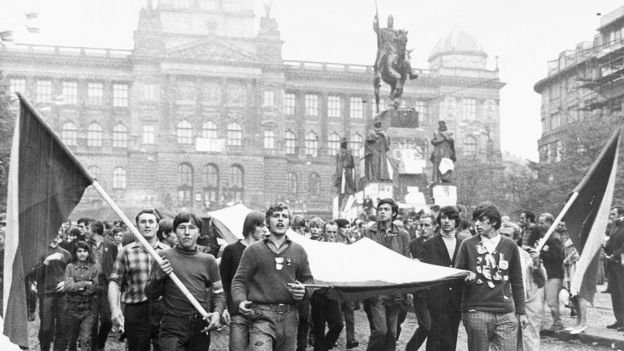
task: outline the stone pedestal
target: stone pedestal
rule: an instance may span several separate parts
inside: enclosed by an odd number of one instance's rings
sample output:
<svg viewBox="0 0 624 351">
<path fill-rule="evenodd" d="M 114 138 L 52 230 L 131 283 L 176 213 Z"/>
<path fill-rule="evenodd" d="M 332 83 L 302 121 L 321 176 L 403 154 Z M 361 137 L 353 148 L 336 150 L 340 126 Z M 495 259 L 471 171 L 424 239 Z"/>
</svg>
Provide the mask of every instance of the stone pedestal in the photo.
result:
<svg viewBox="0 0 624 351">
<path fill-rule="evenodd" d="M 452 185 L 435 185 L 432 190 L 434 201 L 436 205 L 443 206 L 455 206 L 457 203 L 457 187 Z"/>
<path fill-rule="evenodd" d="M 379 199 L 390 198 L 394 198 L 393 183 L 389 182 L 376 182 L 367 184 L 364 190 L 364 197 L 372 199 L 376 204 L 376 200 Z"/>
</svg>

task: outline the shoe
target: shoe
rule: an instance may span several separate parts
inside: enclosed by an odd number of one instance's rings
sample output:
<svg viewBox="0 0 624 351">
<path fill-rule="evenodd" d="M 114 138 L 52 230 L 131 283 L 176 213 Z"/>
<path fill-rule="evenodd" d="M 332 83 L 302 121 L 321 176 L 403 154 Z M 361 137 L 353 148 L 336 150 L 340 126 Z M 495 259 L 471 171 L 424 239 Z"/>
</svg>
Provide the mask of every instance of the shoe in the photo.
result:
<svg viewBox="0 0 624 351">
<path fill-rule="evenodd" d="M 607 329 L 617 329 L 623 326 L 622 325 L 622 324 L 618 322 L 614 322 L 616 323 L 606 326 Z"/>
<path fill-rule="evenodd" d="M 359 346 L 359 342 L 357 341 L 350 341 L 352 342 L 347 342 L 346 348 L 349 349 L 355 348 Z"/>
<path fill-rule="evenodd" d="M 583 333 L 587 328 L 589 326 L 582 326 L 582 327 L 575 329 L 571 330 L 570 333 L 571 335 L 575 335 Z"/>
</svg>

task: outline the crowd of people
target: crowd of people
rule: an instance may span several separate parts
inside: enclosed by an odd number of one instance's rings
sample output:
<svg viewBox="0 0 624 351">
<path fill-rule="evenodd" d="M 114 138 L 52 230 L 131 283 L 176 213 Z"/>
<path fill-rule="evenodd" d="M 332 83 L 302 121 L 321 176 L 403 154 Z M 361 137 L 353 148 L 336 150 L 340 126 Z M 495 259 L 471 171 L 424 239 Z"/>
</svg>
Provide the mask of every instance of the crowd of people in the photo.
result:
<svg viewBox="0 0 624 351">
<path fill-rule="evenodd" d="M 402 212 L 393 199 L 382 199 L 355 220 L 292 216 L 285 203 L 272 204 L 264 213 L 252 211 L 243 219 L 243 238 L 219 249 L 210 244 L 203 220 L 194 214 L 182 211 L 172 219 L 163 219 L 158 210 L 142 210 L 135 217 L 137 231 L 159 256 L 158 261 L 130 232 L 121 222 L 110 223 L 88 218 L 65 222 L 46 253 L 28 275 L 25 283 L 29 297 L 29 318 L 33 320 L 38 301 L 40 325 L 38 336 L 42 350 L 104 350 L 112 328 L 118 326 L 129 350 L 209 350 L 210 330 L 229 325 L 229 350 L 304 350 L 310 346 L 316 351 L 335 349 L 342 330 L 346 328 L 346 349 L 357 348 L 362 340 L 356 340 L 354 311 L 361 308 L 366 314 L 370 329 L 367 350 L 396 350 L 402 324 L 413 310 L 418 326 L 406 346 L 406 350 L 456 350 L 460 321 L 466 329 L 468 350 L 538 350 L 546 304 L 552 317 L 551 330 L 563 330 L 559 297 L 562 289 L 572 292 L 571 281 L 579 258 L 564 222 L 559 222 L 550 238 L 543 238 L 555 219 L 547 212 L 537 216 L 531 211 L 521 211 L 518 223 L 514 223 L 491 203 L 480 204 L 469 214 L 463 206 L 432 206 L 428 212 Z M 360 301 L 335 301 L 313 290 L 314 279 L 304 246 L 292 241 L 287 232 L 289 228 L 310 239 L 347 246 L 365 237 L 400 254 L 429 264 L 462 269 L 469 272 L 464 280 L 456 279 L 410 293 L 396 293 L 373 296 Z M 577 324 L 568 327 L 571 334 L 582 333 L 587 327 L 587 307 L 592 303 L 597 284 L 606 274 L 616 322 L 606 327 L 624 331 L 624 268 L 622 261 L 624 250 L 624 207 L 614 207 L 610 213 L 606 242 L 589 276 L 596 279 L 572 294 L 568 304 L 571 314 L 577 316 Z M 204 314 L 187 298 L 190 294 L 203 309 Z M 172 277 L 172 272 L 186 289 L 182 291 Z"/>
</svg>

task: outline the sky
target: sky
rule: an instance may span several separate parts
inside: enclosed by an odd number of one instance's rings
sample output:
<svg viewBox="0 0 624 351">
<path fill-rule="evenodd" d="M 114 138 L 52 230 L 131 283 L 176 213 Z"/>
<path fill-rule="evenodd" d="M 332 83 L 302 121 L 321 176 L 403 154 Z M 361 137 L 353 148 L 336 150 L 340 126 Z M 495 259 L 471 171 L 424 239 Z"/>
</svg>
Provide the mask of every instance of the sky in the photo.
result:
<svg viewBox="0 0 624 351">
<path fill-rule="evenodd" d="M 502 150 L 523 158 L 537 160 L 537 140 L 541 134 L 540 117 L 540 96 L 532 90 L 535 83 L 546 76 L 547 61 L 556 59 L 560 52 L 574 48 L 578 42 L 592 40 L 600 21 L 600 14 L 606 14 L 622 6 L 621 0 L 571 1 L 567 0 L 312 0 L 274 0 L 271 15 L 278 21 L 281 32 L 284 59 L 360 64 L 373 64 L 376 48 L 376 38 L 372 28 L 372 21 L 377 3 L 382 25 L 389 13 L 393 15 L 396 28 L 407 29 L 413 67 L 428 69 L 427 60 L 437 41 L 443 38 L 454 28 L 460 28 L 473 36 L 488 54 L 488 67 L 494 68 L 497 56 L 501 80 L 507 84 L 501 91 L 500 104 Z M 133 49 L 132 36 L 137 24 L 138 13 L 145 0 L 0 0 L 0 31 L 9 27 L 15 30 L 15 41 L 63 45 Z M 25 33 L 20 12 L 37 10 L 39 17 L 34 23 L 41 29 L 38 34 Z M 261 0 L 255 0 L 257 17 L 264 14 Z"/>
</svg>

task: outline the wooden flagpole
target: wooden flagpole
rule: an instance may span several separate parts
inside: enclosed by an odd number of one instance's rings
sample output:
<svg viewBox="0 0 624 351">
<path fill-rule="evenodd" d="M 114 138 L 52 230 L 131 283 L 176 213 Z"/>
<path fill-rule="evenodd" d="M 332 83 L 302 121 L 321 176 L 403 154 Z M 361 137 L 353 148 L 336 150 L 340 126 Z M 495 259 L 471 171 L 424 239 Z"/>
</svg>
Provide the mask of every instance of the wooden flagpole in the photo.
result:
<svg viewBox="0 0 624 351">
<path fill-rule="evenodd" d="M 131 231 L 134 237 L 141 245 L 153 258 L 158 264 L 162 264 L 163 260 L 154 249 L 140 233 L 133 223 L 130 221 L 113 200 L 95 179 L 92 184 L 96 190 L 113 210 L 121 219 Z M 173 272 L 169 274 L 169 278 L 173 281 L 195 308 L 205 319 L 210 315 L 194 297 L 187 288 L 183 284 Z"/>
<path fill-rule="evenodd" d="M 552 234 L 556 228 L 559 223 L 567 212 L 578 196 L 578 192 L 573 192 L 564 207 L 559 214 L 555 219 L 553 223 L 548 230 L 544 237 L 540 239 L 536 248 L 537 252 L 541 251 L 546 242 Z"/>
</svg>

